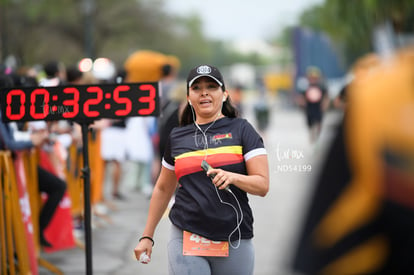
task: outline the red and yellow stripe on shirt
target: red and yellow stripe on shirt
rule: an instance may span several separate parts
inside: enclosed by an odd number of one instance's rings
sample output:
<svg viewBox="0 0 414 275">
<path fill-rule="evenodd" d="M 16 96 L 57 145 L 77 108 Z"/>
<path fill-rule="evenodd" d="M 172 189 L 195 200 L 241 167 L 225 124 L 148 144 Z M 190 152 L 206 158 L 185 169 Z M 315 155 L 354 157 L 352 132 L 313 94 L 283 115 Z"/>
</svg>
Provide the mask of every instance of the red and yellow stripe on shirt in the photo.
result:
<svg viewBox="0 0 414 275">
<path fill-rule="evenodd" d="M 213 167 L 219 167 L 234 164 L 241 163 L 244 161 L 242 151 L 242 146 L 224 146 L 222 147 L 214 148 L 210 148 L 206 150 L 200 150 L 189 152 L 184 153 L 179 155 L 175 157 L 175 170 L 177 178 L 178 179 L 186 175 L 193 173 L 198 172 L 202 170 L 201 165 L 202 160 L 206 157 L 207 162 Z"/>
</svg>

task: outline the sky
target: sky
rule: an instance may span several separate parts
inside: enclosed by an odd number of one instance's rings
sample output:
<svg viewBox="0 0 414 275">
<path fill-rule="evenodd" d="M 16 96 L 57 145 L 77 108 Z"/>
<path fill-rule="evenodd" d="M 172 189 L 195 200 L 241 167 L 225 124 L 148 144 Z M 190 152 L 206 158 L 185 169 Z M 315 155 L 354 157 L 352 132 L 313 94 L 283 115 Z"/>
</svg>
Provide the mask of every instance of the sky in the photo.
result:
<svg viewBox="0 0 414 275">
<path fill-rule="evenodd" d="M 210 38 L 230 41 L 239 40 L 261 40 L 273 37 L 281 31 L 284 26 L 290 25 L 296 23 L 302 11 L 311 6 L 324 2 L 324 0 L 224 0 L 166 0 L 166 6 L 167 10 L 180 15 L 187 15 L 193 13 L 199 14 L 202 19 L 205 33 Z"/>
</svg>

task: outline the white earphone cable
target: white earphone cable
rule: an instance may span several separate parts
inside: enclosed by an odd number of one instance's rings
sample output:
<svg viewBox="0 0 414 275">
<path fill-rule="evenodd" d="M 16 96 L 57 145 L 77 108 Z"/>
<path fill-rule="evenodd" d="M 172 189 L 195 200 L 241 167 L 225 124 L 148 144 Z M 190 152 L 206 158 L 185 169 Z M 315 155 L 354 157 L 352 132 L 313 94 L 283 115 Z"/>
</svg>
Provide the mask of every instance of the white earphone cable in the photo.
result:
<svg viewBox="0 0 414 275">
<path fill-rule="evenodd" d="M 223 201 L 218 191 L 218 187 L 214 185 L 217 196 L 222 204 L 227 205 L 233 208 L 233 209 L 236 214 L 236 226 L 233 230 L 228 237 L 228 243 L 233 249 L 237 249 L 240 245 L 241 241 L 241 233 L 240 226 L 243 220 L 243 212 L 240 204 L 237 198 L 230 188 L 227 189 L 228 192 L 232 194 L 237 203 L 238 207 L 240 211 L 240 221 L 239 218 L 239 214 L 235 206 L 228 202 Z M 208 153 L 208 141 L 206 133 L 213 126 L 217 120 L 221 113 L 221 110 L 223 106 L 223 101 L 222 101 L 220 110 L 217 115 L 213 122 L 203 131 L 201 128 L 196 122 L 195 112 L 192 105 L 190 105 L 192 111 L 193 121 L 196 127 L 195 134 L 195 143 L 197 146 L 197 129 L 202 133 L 204 140 L 204 152 L 205 150 L 204 160 L 206 160 Z M 234 246 L 231 242 L 231 236 L 237 231 L 238 233 L 238 243 Z"/>
<path fill-rule="evenodd" d="M 229 235 L 228 238 L 228 242 L 230 246 L 234 249 L 236 249 L 240 246 L 241 240 L 241 233 L 240 226 L 243 220 L 243 212 L 241 208 L 240 204 L 237 198 L 230 188 L 228 190 L 232 195 L 236 201 L 240 212 L 240 221 L 239 219 L 239 215 L 237 210 L 235 206 L 228 202 L 223 201 L 218 191 L 218 189 L 216 185 L 215 187 L 216 193 L 219 199 L 222 204 L 227 205 L 233 208 L 233 209 L 236 214 L 236 226 L 233 230 Z M 238 242 L 236 246 L 231 243 L 231 239 L 232 235 L 237 231 L 238 233 Z"/>
</svg>

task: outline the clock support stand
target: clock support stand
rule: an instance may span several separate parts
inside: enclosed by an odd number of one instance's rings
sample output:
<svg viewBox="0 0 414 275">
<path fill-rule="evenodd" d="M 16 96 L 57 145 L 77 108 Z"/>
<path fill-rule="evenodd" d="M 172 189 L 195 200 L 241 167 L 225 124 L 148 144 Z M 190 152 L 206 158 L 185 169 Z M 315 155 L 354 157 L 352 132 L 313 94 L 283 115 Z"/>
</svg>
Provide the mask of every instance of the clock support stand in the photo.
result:
<svg viewBox="0 0 414 275">
<path fill-rule="evenodd" d="M 84 183 L 84 208 L 85 246 L 86 273 L 88 275 L 92 275 L 92 243 L 91 222 L 91 218 L 90 187 L 90 174 L 88 146 L 88 132 L 89 126 L 92 122 L 80 122 L 82 134 L 83 154 L 83 161 L 82 176 Z"/>
</svg>

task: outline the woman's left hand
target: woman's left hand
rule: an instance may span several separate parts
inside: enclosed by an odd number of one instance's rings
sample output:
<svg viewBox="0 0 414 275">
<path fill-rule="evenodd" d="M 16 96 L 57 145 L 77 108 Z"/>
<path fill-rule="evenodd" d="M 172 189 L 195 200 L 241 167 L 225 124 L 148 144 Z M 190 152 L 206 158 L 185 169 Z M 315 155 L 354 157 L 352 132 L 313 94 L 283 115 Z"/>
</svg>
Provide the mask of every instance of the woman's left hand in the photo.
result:
<svg viewBox="0 0 414 275">
<path fill-rule="evenodd" d="M 265 196 L 269 189 L 269 171 L 268 164 L 267 155 L 259 155 L 254 157 L 253 157 L 246 161 L 247 175 L 228 171 L 219 168 L 211 169 L 208 171 L 207 175 L 211 175 L 215 174 L 214 179 L 212 176 L 212 182 L 218 189 L 222 190 L 226 188 L 231 185 L 233 185 L 242 190 L 250 194 L 254 195 Z"/>
<path fill-rule="evenodd" d="M 212 180 L 212 182 L 218 189 L 222 190 L 226 188 L 235 182 L 235 178 L 236 174 L 231 172 L 220 169 L 212 169 L 208 171 L 207 175 L 210 176 L 216 174 Z"/>
</svg>

